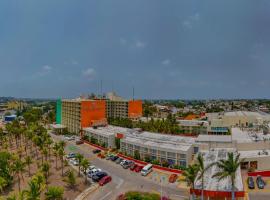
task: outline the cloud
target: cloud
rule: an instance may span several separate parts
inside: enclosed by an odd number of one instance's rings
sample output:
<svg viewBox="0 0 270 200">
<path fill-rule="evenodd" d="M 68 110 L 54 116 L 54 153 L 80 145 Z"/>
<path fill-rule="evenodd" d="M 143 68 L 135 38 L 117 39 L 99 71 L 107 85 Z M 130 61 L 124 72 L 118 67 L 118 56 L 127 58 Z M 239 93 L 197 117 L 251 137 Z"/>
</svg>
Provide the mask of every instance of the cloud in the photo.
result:
<svg viewBox="0 0 270 200">
<path fill-rule="evenodd" d="M 160 63 L 163 65 L 169 65 L 171 63 L 170 59 L 165 59 L 167 60 L 164 60 Z"/>
<path fill-rule="evenodd" d="M 144 48 L 146 45 L 144 42 L 140 41 L 136 41 L 135 46 L 138 48 Z"/>
<path fill-rule="evenodd" d="M 193 28 L 194 24 L 200 20 L 200 15 L 199 13 L 195 13 L 195 14 L 188 17 L 182 22 L 182 25 L 184 29 L 189 29 Z"/>
<path fill-rule="evenodd" d="M 95 78 L 96 74 L 96 73 L 95 69 L 91 68 L 87 68 L 89 69 L 84 70 L 82 73 L 83 76 L 90 80 L 93 80 Z"/>
<path fill-rule="evenodd" d="M 126 45 L 127 44 L 127 40 L 124 38 L 120 38 L 120 44 L 122 45 Z"/>
<path fill-rule="evenodd" d="M 45 72 L 50 72 L 52 69 L 52 67 L 48 65 L 46 65 L 42 67 L 42 70 Z"/>
</svg>

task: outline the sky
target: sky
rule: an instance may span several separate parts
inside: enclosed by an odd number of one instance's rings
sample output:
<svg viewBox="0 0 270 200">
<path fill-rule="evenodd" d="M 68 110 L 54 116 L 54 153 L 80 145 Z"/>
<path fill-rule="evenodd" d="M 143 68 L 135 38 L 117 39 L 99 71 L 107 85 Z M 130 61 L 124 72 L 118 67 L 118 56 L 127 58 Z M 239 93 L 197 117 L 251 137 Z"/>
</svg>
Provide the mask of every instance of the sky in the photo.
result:
<svg viewBox="0 0 270 200">
<path fill-rule="evenodd" d="M 158 0 L 20 0 L 0 0 L 0 96 L 6 96 L 40 98 L 70 98 L 93 92 L 100 92 L 100 85 L 102 79 L 102 91 L 107 92 L 113 90 L 123 97 L 132 98 L 132 88 L 135 87 L 135 98 L 150 99 L 201 99 L 224 98 L 270 98 L 270 0 L 264 0 Z"/>
</svg>

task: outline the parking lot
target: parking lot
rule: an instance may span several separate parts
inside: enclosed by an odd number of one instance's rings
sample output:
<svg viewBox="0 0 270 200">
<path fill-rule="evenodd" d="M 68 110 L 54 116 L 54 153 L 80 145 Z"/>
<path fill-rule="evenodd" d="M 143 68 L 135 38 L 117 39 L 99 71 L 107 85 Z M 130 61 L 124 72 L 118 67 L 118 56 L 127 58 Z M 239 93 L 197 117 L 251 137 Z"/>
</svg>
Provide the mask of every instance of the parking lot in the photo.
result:
<svg viewBox="0 0 270 200">
<path fill-rule="evenodd" d="M 177 187 L 177 183 L 173 184 L 166 182 L 167 178 L 162 178 L 165 180 L 162 182 L 156 178 L 152 178 L 161 172 L 155 170 L 146 177 L 141 176 L 140 173 L 133 172 L 129 169 L 124 169 L 121 165 L 117 164 L 112 161 L 98 158 L 97 154 L 93 154 L 94 148 L 86 144 L 76 145 L 74 141 L 67 141 L 66 151 L 67 153 L 72 152 L 81 154 L 91 162 L 91 165 L 95 165 L 96 167 L 100 168 L 108 173 L 112 177 L 112 181 L 105 186 L 101 187 L 92 194 L 86 199 L 98 199 L 107 200 L 116 198 L 118 195 L 127 191 L 134 190 L 161 193 L 168 196 L 172 199 L 185 199 L 188 195 L 188 191 Z M 64 139 L 59 136 L 51 135 L 57 140 Z"/>
</svg>

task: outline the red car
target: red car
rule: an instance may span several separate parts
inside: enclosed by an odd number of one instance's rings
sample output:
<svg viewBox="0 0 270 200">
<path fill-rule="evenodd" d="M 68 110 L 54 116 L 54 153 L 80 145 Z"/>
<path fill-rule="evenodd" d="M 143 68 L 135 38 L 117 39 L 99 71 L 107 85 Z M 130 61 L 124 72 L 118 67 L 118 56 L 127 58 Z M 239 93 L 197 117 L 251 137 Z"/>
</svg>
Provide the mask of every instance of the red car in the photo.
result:
<svg viewBox="0 0 270 200">
<path fill-rule="evenodd" d="M 134 171 L 138 173 L 143 169 L 143 166 L 139 166 L 139 164 L 135 169 Z"/>
<path fill-rule="evenodd" d="M 136 164 L 135 164 L 131 166 L 130 169 L 132 171 L 134 171 L 138 165 Z"/>
<path fill-rule="evenodd" d="M 107 176 L 103 177 L 99 182 L 99 185 L 102 186 L 106 184 L 112 180 L 111 176 Z"/>
<path fill-rule="evenodd" d="M 173 183 L 177 180 L 178 176 L 177 174 L 171 174 L 171 176 L 169 178 L 169 182 L 172 183 Z"/>
</svg>

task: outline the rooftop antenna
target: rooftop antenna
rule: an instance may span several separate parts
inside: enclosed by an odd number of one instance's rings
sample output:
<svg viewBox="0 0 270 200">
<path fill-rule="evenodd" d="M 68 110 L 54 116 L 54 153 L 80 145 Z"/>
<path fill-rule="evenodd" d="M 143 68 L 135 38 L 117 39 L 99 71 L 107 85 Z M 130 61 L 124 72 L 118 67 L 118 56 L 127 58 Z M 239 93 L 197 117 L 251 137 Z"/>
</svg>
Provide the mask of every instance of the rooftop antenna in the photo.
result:
<svg viewBox="0 0 270 200">
<path fill-rule="evenodd" d="M 102 98 L 102 79 L 100 82 L 100 98 Z"/>
<path fill-rule="evenodd" d="M 133 85 L 133 87 L 133 102 L 134 100 L 134 96 L 135 90 Z"/>
</svg>

